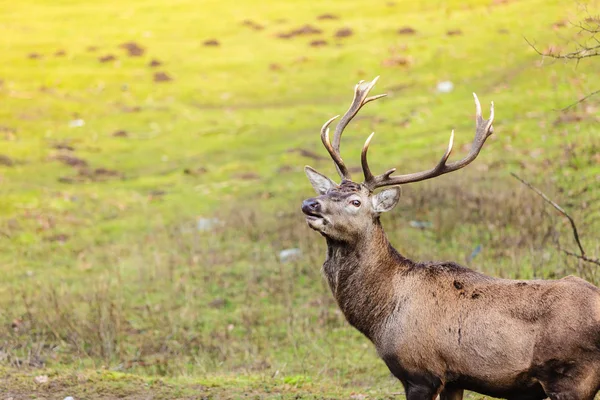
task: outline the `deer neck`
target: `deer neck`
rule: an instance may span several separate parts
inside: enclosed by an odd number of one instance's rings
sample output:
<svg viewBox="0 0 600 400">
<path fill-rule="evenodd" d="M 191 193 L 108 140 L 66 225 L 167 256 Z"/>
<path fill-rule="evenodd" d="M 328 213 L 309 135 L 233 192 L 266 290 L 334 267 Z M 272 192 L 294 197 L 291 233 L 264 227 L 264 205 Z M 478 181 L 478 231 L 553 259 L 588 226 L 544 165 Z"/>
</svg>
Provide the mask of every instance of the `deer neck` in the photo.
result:
<svg viewBox="0 0 600 400">
<path fill-rule="evenodd" d="M 408 268 L 413 263 L 401 255 L 392 247 L 378 219 L 374 225 L 361 235 L 360 239 L 354 243 L 340 242 L 327 238 L 328 251 L 327 258 L 323 266 L 323 271 L 332 292 L 340 308 L 348 321 L 352 325 L 372 340 L 382 322 L 388 317 L 394 307 L 393 278 L 397 273 Z"/>
</svg>

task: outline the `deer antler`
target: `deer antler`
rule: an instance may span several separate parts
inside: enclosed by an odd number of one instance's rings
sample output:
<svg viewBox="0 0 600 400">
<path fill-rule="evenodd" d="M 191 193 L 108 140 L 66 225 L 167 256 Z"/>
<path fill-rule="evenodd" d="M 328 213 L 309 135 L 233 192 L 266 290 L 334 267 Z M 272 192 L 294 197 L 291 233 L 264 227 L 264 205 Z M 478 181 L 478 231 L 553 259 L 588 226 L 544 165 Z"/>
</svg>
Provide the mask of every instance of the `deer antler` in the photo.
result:
<svg viewBox="0 0 600 400">
<path fill-rule="evenodd" d="M 481 106 L 475 93 L 473 93 L 476 107 L 476 134 L 470 150 L 468 154 L 464 159 L 447 164 L 446 163 L 452 151 L 454 135 L 454 130 L 452 131 L 448 147 L 438 164 L 434 168 L 430 170 L 392 177 L 390 175 L 397 170 L 393 168 L 380 175 L 374 176 L 371 172 L 367 160 L 367 153 L 369 145 L 374 133 L 368 137 L 363 147 L 361 154 L 361 162 L 365 180 L 363 183 L 368 189 L 372 191 L 380 187 L 410 183 L 425 180 L 463 168 L 472 162 L 478 155 L 485 141 L 493 132 L 492 124 L 494 119 L 494 102 L 491 103 L 490 119 L 483 120 Z"/>
<path fill-rule="evenodd" d="M 333 139 L 333 145 L 329 139 L 329 126 L 338 116 L 333 117 L 325 123 L 321 129 L 321 139 L 324 145 L 334 162 L 337 170 L 342 180 L 350 180 L 351 176 L 340 154 L 340 146 L 342 134 L 345 128 L 352 119 L 364 105 L 372 101 L 387 95 L 385 94 L 367 97 L 370 91 L 376 83 L 379 77 L 377 77 L 370 82 L 364 85 L 364 81 L 360 81 L 355 87 L 353 100 L 349 109 L 344 115 L 336 127 Z"/>
</svg>

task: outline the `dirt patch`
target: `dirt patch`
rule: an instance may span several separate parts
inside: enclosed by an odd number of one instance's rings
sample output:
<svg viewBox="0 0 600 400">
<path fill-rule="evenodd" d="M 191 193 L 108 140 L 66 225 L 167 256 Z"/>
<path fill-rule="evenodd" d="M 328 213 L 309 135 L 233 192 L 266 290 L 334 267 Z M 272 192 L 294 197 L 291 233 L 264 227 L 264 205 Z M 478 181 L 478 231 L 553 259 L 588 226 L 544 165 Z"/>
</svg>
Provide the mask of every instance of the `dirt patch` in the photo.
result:
<svg viewBox="0 0 600 400">
<path fill-rule="evenodd" d="M 122 175 L 119 171 L 107 169 L 105 168 L 98 168 L 93 171 L 94 176 L 99 177 L 117 177 Z"/>
<path fill-rule="evenodd" d="M 0 165 L 11 167 L 14 166 L 14 161 L 9 157 L 5 155 L 0 155 Z"/>
<path fill-rule="evenodd" d="M 567 23 L 565 20 L 560 20 L 562 21 L 557 21 L 553 23 L 551 27 L 552 27 L 553 30 L 557 30 L 566 27 Z"/>
<path fill-rule="evenodd" d="M 127 137 L 129 136 L 127 132 L 124 130 L 117 130 L 110 135 L 113 137 Z"/>
<path fill-rule="evenodd" d="M 56 242 L 65 243 L 69 238 L 69 236 L 65 234 L 56 234 L 45 238 L 46 241 L 52 242 Z"/>
<path fill-rule="evenodd" d="M 295 168 L 290 165 L 284 165 L 279 168 L 278 168 L 277 172 L 280 173 L 285 173 L 292 172 L 294 169 Z"/>
<path fill-rule="evenodd" d="M 340 18 L 336 15 L 330 14 L 322 14 L 316 17 L 318 18 L 316 19 L 321 20 L 336 20 Z"/>
<path fill-rule="evenodd" d="M 276 63 L 271 63 L 269 66 L 269 70 L 274 71 L 281 71 L 282 69 L 281 65 Z"/>
<path fill-rule="evenodd" d="M 168 82 L 173 80 L 174 79 L 165 72 L 155 72 L 153 78 L 154 82 Z"/>
<path fill-rule="evenodd" d="M 98 47 L 96 46 L 88 46 L 86 49 L 86 51 L 90 52 L 94 52 L 98 50 Z"/>
<path fill-rule="evenodd" d="M 129 56 L 133 57 L 137 57 L 141 56 L 145 53 L 145 49 L 137 43 L 133 41 L 129 41 L 131 42 L 126 42 L 119 45 L 120 48 L 125 49 L 128 53 Z"/>
<path fill-rule="evenodd" d="M 75 151 L 74 150 L 76 149 L 74 147 L 66 143 L 57 143 L 53 145 L 52 148 L 59 150 Z"/>
<path fill-rule="evenodd" d="M 160 61 L 156 59 L 152 59 L 149 63 L 148 66 L 153 67 L 157 67 L 162 65 L 164 64 Z"/>
<path fill-rule="evenodd" d="M 498 30 L 498 33 L 503 34 L 508 34 L 509 32 L 509 30 L 504 28 L 502 28 Z"/>
<path fill-rule="evenodd" d="M 143 109 L 139 106 L 123 106 L 122 108 L 121 106 L 121 111 L 122 111 L 126 113 L 136 113 L 141 111 Z"/>
<path fill-rule="evenodd" d="M 562 113 L 553 123 L 553 125 L 556 126 L 563 124 L 574 123 L 584 120 L 584 116 L 581 115 L 576 113 Z"/>
<path fill-rule="evenodd" d="M 242 25 L 250 28 L 257 31 L 259 30 L 263 30 L 264 28 L 265 27 L 251 20 L 247 19 L 243 21 L 242 20 Z"/>
<path fill-rule="evenodd" d="M 406 26 L 399 28 L 397 31 L 398 34 L 403 35 L 414 35 L 418 32 L 413 28 L 408 26 Z"/>
<path fill-rule="evenodd" d="M 195 168 L 187 168 L 183 170 L 184 174 L 189 175 L 195 176 L 197 175 L 201 175 L 207 172 L 208 171 L 207 168 L 203 167 L 199 167 Z"/>
<path fill-rule="evenodd" d="M 462 30 L 458 29 L 454 29 L 456 30 L 450 30 L 446 32 L 447 36 L 459 36 L 463 34 Z"/>
<path fill-rule="evenodd" d="M 353 31 L 351 28 L 345 27 L 336 31 L 335 36 L 336 37 L 341 38 L 348 37 L 352 35 L 353 35 Z"/>
<path fill-rule="evenodd" d="M 64 164 L 74 167 L 85 167 L 88 165 L 87 161 L 86 161 L 82 159 L 71 155 L 62 154 L 54 157 L 54 159 L 63 163 Z"/>
<path fill-rule="evenodd" d="M 106 181 L 112 178 L 123 178 L 123 174 L 118 171 L 105 168 L 98 168 L 94 169 L 83 167 L 78 170 L 78 175 L 72 176 L 61 177 L 57 180 L 62 183 L 75 184 L 77 183 Z"/>
<path fill-rule="evenodd" d="M 235 176 L 236 178 L 244 180 L 257 180 L 261 179 L 260 175 L 256 174 L 258 173 L 250 172 L 244 172 L 246 173 L 236 174 Z"/>
<path fill-rule="evenodd" d="M 0 132 L 3 133 L 16 133 L 16 129 L 5 125 L 0 125 Z"/>
<path fill-rule="evenodd" d="M 409 57 L 402 56 L 398 55 L 396 55 L 382 61 L 382 66 L 387 67 L 397 67 L 399 66 L 404 67 L 408 66 L 412 64 L 412 59 Z"/>
<path fill-rule="evenodd" d="M 325 46 L 328 44 L 326 40 L 321 39 L 317 39 L 310 42 L 309 45 L 312 47 L 320 47 Z"/>
<path fill-rule="evenodd" d="M 34 52 L 30 53 L 29 53 L 27 57 L 30 59 L 41 59 L 42 57 L 43 56 L 39 53 Z"/>
<path fill-rule="evenodd" d="M 290 149 L 286 152 L 291 153 L 298 153 L 303 157 L 309 158 L 315 160 L 328 160 L 328 159 L 312 151 L 307 149 L 297 148 L 292 148 L 294 149 Z"/>
<path fill-rule="evenodd" d="M 227 302 L 225 299 L 221 298 L 217 298 L 212 301 L 208 303 L 208 306 L 212 308 L 216 308 L 218 309 L 223 308 L 226 306 Z"/>
<path fill-rule="evenodd" d="M 308 24 L 307 24 L 295 29 L 291 30 L 291 31 L 278 34 L 277 37 L 284 39 L 289 39 L 298 36 L 310 35 L 321 34 L 322 30 L 318 28 Z"/>
<path fill-rule="evenodd" d="M 65 56 L 66 55 L 66 51 L 61 49 L 62 50 L 57 50 L 54 54 L 54 56 L 59 57 Z"/>
<path fill-rule="evenodd" d="M 209 47 L 216 47 L 220 46 L 220 42 L 218 40 L 214 39 L 208 39 L 203 42 L 203 45 Z"/>
<path fill-rule="evenodd" d="M 116 57 L 114 55 L 110 54 L 106 55 L 105 55 L 98 58 L 99 62 L 104 63 L 117 60 L 116 59 Z"/>
</svg>

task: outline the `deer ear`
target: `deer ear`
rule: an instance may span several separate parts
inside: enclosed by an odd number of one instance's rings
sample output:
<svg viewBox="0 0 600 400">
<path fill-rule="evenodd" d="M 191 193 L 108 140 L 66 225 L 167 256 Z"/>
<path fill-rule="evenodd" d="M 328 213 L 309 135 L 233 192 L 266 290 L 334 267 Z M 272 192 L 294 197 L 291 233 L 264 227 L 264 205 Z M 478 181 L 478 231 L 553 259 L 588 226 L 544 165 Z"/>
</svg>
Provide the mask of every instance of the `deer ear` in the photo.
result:
<svg viewBox="0 0 600 400">
<path fill-rule="evenodd" d="M 311 184 L 315 190 L 320 196 L 326 194 L 329 189 L 339 186 L 337 184 L 327 177 L 318 172 L 309 166 L 305 166 L 305 172 Z"/>
<path fill-rule="evenodd" d="M 373 210 L 377 213 L 381 213 L 389 211 L 393 209 L 399 201 L 401 193 L 401 190 L 399 186 L 396 186 L 391 188 L 383 190 L 377 194 L 372 196 L 372 200 Z"/>
</svg>

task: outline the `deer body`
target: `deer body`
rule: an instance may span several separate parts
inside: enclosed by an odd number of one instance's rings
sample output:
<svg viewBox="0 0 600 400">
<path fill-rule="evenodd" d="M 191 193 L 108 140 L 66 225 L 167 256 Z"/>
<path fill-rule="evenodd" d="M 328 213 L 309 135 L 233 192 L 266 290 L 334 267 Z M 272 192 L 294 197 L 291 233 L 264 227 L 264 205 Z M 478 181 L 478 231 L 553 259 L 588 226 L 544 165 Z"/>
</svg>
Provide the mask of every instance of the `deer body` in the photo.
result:
<svg viewBox="0 0 600 400">
<path fill-rule="evenodd" d="M 373 195 L 374 187 L 424 179 L 447 172 L 454 166 L 461 168 L 470 162 L 461 161 L 446 165 L 451 145 L 438 166 L 429 172 L 392 177 L 391 172 L 375 177 L 365 168 L 368 139 L 362 157 L 366 180 L 361 185 L 351 181 L 339 153 L 339 138 L 344 127 L 361 106 L 371 100 L 365 97 L 374 82 L 366 89 L 357 84 L 353 106 L 342 120 L 333 145 L 329 144 L 328 132 L 322 133 L 323 141 L 343 178 L 339 185 L 307 166 L 306 172 L 319 197 L 304 200 L 302 208 L 308 224 L 326 237 L 328 249 L 323 271 L 336 301 L 349 323 L 371 340 L 389 369 L 404 385 L 408 400 L 434 399 L 439 395 L 442 400 L 461 399 L 465 389 L 496 397 L 515 399 L 543 399 L 549 397 L 554 400 L 592 399 L 600 389 L 600 290 L 582 279 L 570 276 L 556 281 L 537 280 L 523 281 L 492 278 L 451 262 L 416 263 L 398 253 L 389 242 L 379 221 L 380 214 L 393 208 L 399 200 L 399 191 L 396 186 Z M 481 120 L 479 104 L 476 100 L 478 115 L 475 156 L 492 130 L 490 121 Z"/>
</svg>

